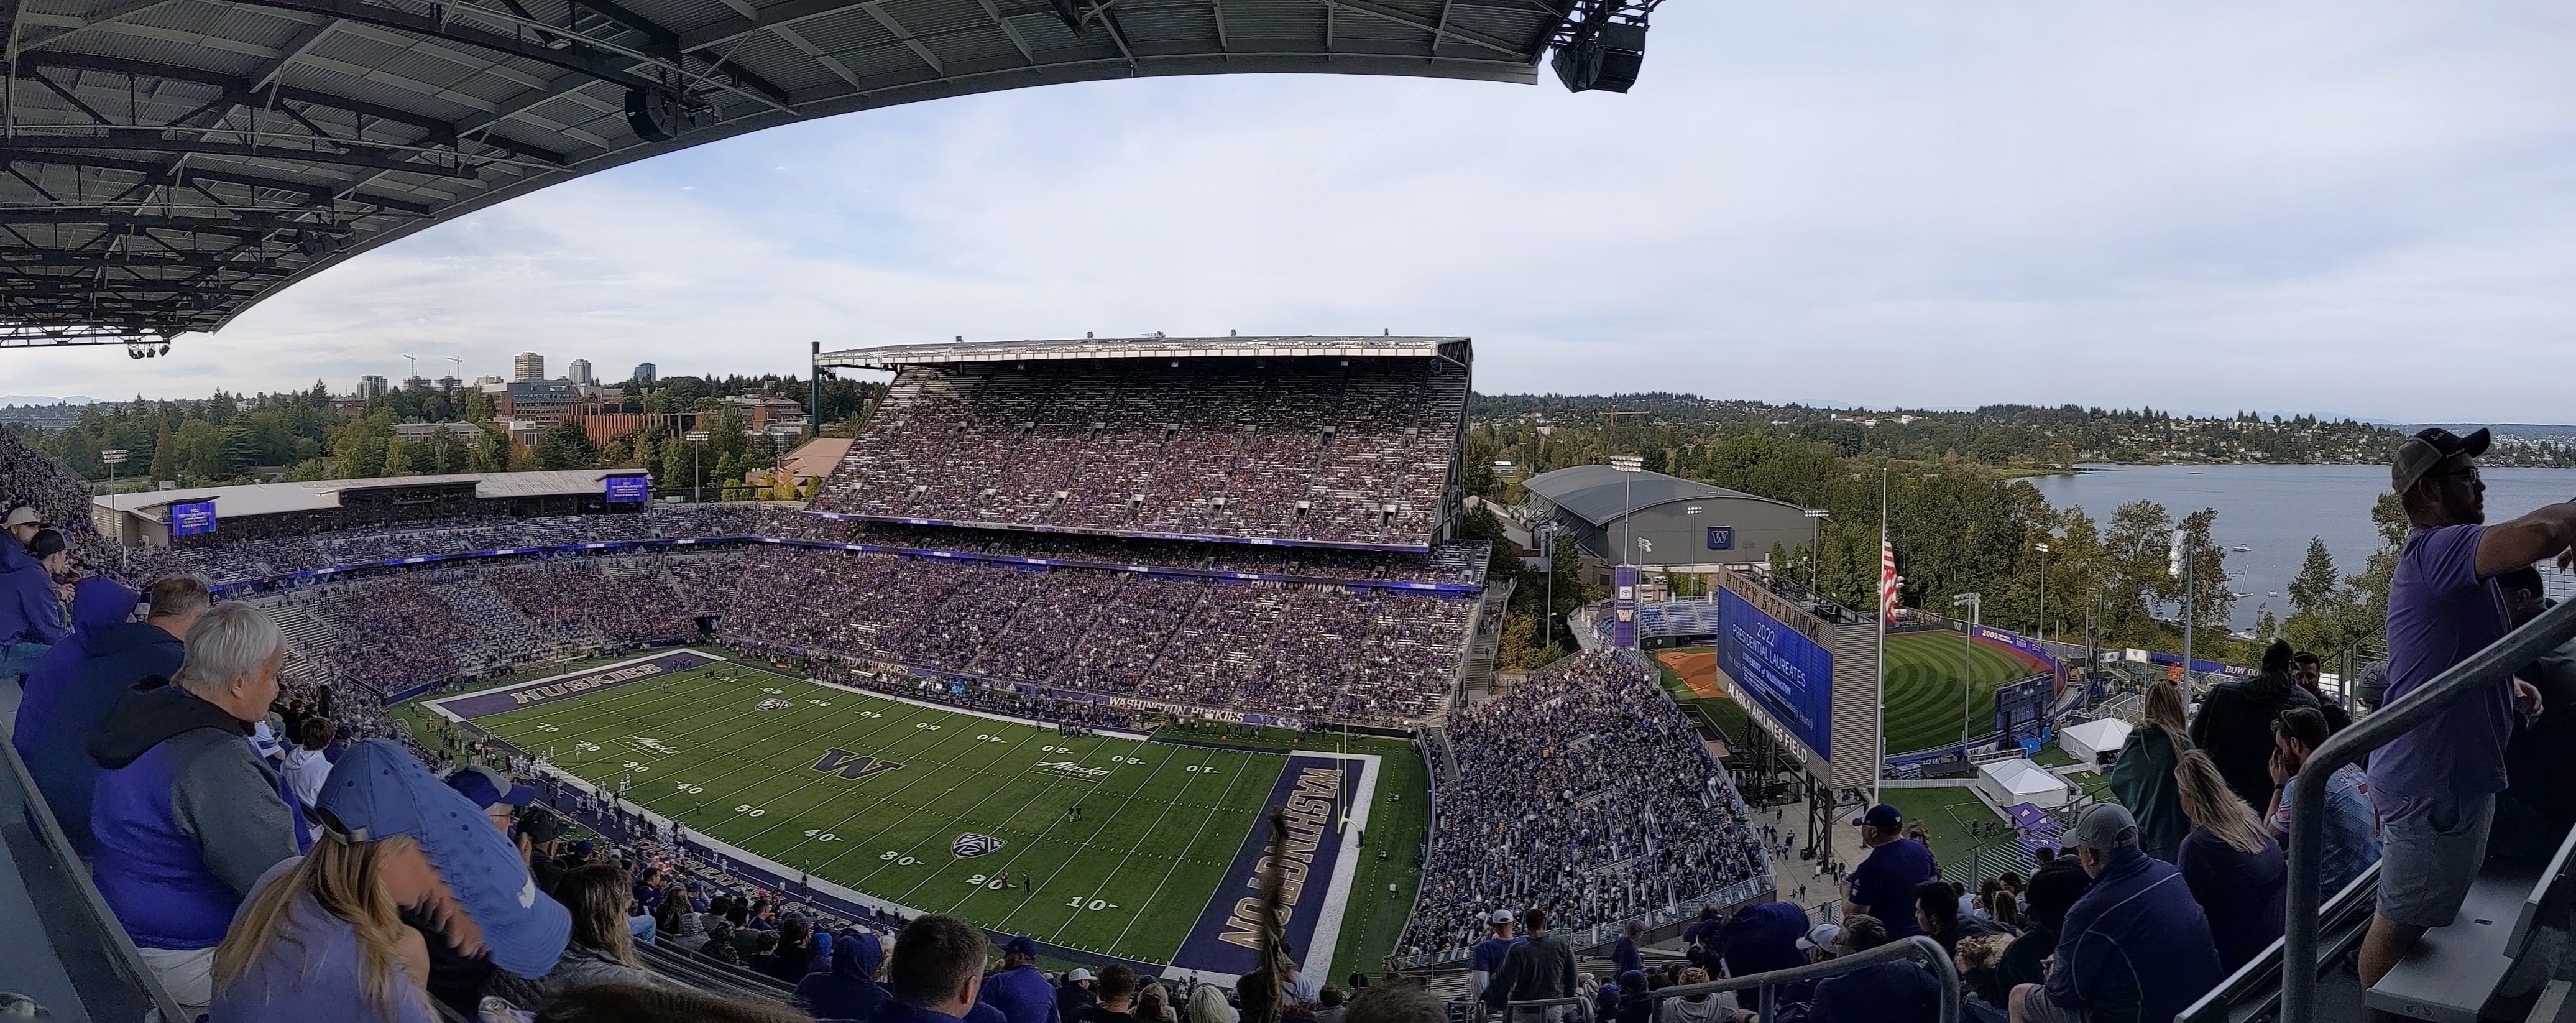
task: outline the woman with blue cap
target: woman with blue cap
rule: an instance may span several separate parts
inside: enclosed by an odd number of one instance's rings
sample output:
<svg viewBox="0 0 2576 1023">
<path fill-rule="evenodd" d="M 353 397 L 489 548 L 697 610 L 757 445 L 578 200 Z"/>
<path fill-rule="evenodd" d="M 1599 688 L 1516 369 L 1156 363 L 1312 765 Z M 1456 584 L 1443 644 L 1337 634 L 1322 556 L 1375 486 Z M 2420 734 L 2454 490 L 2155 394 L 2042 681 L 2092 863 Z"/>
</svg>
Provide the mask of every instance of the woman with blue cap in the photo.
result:
<svg viewBox="0 0 2576 1023">
<path fill-rule="evenodd" d="M 515 847 L 485 820 L 482 809 L 439 781 L 411 754 L 389 741 L 371 740 L 355 745 L 331 774 L 317 801 L 317 838 L 309 854 L 279 863 L 255 884 L 214 955 L 212 1023 L 329 1019 L 346 1023 L 430 1023 L 438 1018 L 427 995 L 428 954 L 422 933 L 400 922 L 400 909 L 410 907 L 446 922 L 448 934 L 489 952 L 494 963 L 519 977 L 541 976 L 551 968 L 566 946 L 571 923 L 565 909 L 538 891 Z"/>
</svg>

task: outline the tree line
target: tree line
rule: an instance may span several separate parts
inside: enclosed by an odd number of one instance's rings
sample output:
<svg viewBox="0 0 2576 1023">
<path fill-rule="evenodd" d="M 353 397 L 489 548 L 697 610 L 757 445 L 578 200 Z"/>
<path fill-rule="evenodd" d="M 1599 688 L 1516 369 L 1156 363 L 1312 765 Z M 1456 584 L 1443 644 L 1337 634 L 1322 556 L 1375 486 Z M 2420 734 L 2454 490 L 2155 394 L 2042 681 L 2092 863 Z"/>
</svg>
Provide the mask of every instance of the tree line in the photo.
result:
<svg viewBox="0 0 2576 1023">
<path fill-rule="evenodd" d="M 514 444 L 497 423 L 493 399 L 475 387 L 389 391 L 368 399 L 349 415 L 318 380 L 310 389 L 242 395 L 220 390 L 207 398 L 98 403 L 83 407 L 74 421 L 61 428 L 9 427 L 72 472 L 88 480 L 128 479 L 171 482 L 183 486 L 543 469 L 641 468 L 651 472 L 656 488 L 739 487 L 752 472 L 774 465 L 782 452 L 771 436 L 753 433 L 726 397 L 776 397 L 810 405 L 809 385 L 795 375 L 678 376 L 623 384 L 625 398 L 652 413 L 696 411 L 710 439 L 694 446 L 666 427 L 629 431 L 595 444 L 576 420 L 559 423 L 540 433 L 532 445 Z M 847 435 L 860 412 L 884 389 L 876 382 L 825 379 L 822 396 L 823 433 Z M 412 423 L 467 423 L 476 429 L 405 438 L 395 426 Z M 111 449 L 127 452 L 124 463 L 112 466 L 102 455 Z"/>
<path fill-rule="evenodd" d="M 1881 478 L 1904 607 L 1965 616 L 1951 605 L 1955 594 L 1979 593 L 1985 623 L 2075 643 L 2091 638 L 2105 648 L 2129 646 L 2169 652 L 2182 649 L 2182 599 L 2190 588 L 2194 653 L 2211 659 L 2247 661 L 2254 646 L 2229 634 L 2235 599 L 2228 587 L 2226 550 L 2210 538 L 2217 512 L 2137 501 L 2102 510 L 2053 506 L 2028 481 L 1971 458 L 1912 459 L 1846 448 L 1760 423 L 1696 431 L 1661 423 L 1650 428 L 1557 420 L 1544 427 L 1524 421 L 1482 421 L 1470 426 L 1464 456 L 1467 490 L 1503 506 L 1517 506 L 1526 497 L 1519 481 L 1554 469 L 1634 454 L 1649 469 L 1826 511 L 1815 549 L 1769 551 L 1772 567 L 1845 606 L 1868 611 L 1878 603 Z M 2290 617 L 2258 625 L 2256 639 L 2279 636 L 2326 656 L 2380 633 L 2388 575 L 2406 528 L 2392 496 L 2373 511 L 2384 545 L 2356 575 L 2343 576 L 2319 540 L 2290 592 Z M 1540 634 L 1545 573 L 1499 564 L 1495 574 L 1517 579 L 1505 640 L 1506 664 L 1541 664 L 1572 644 L 1514 641 Z M 1580 585 L 1564 549 L 1559 548 L 1558 615 L 1603 595 Z M 2168 549 L 2178 528 L 2199 548 L 2187 581 L 2171 574 Z M 1470 515 L 1468 533 L 1499 535 L 1499 523 L 1478 524 Z M 1675 580 L 1679 595 L 1695 595 L 1701 580 Z M 1516 470 L 1509 478 L 1493 468 L 1506 460 Z"/>
</svg>

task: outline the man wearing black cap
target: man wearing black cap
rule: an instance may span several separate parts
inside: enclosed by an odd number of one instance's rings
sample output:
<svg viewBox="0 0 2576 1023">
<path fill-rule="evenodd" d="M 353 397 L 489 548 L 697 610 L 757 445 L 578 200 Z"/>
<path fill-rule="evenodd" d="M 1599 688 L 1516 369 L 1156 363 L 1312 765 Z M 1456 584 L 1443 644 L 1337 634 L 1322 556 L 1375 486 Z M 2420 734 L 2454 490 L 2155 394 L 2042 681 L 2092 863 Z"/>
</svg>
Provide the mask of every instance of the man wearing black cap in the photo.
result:
<svg viewBox="0 0 2576 1023">
<path fill-rule="evenodd" d="M 2371 755 L 2368 777 L 2382 822 L 2383 862 L 2376 914 L 2359 953 L 2359 975 L 2366 990 L 2416 947 L 2425 931 L 2452 922 L 2484 857 L 2497 794 L 2506 784 L 2505 751 L 2517 714 L 2536 717 L 2544 710 L 2539 690 L 2517 678 L 2460 697 Z M 2507 523 L 2485 525 L 2484 486 L 2475 462 L 2492 440 L 2484 428 L 2463 438 L 2433 427 L 2402 443 L 2392 459 L 2392 482 L 2412 527 L 2399 553 L 2390 586 L 2387 622 L 2390 656 L 2385 706 L 2395 705 L 2441 673 L 2504 636 L 2510 625 L 2494 579 L 2549 557 L 2566 563 L 2576 536 L 2576 502 L 2546 506 Z"/>
<path fill-rule="evenodd" d="M 998 1009 L 1010 1023 L 1058 1023 L 1061 1017 L 1054 988 L 1036 968 L 1037 951 L 1033 940 L 1027 936 L 1012 937 L 1004 946 L 1003 969 L 987 978 L 980 989 L 978 1002 Z"/>
<path fill-rule="evenodd" d="M 1860 828 L 1861 841 L 1872 850 L 1867 858 L 1853 870 L 1844 882 L 1843 902 L 1845 918 L 1867 915 L 1879 918 L 1891 939 L 1900 939 L 1922 933 L 1912 911 L 1917 885 L 1938 878 L 1938 867 L 1931 853 L 1922 843 L 1902 836 L 1903 822 L 1898 808 L 1880 803 L 1852 823 Z"/>
</svg>

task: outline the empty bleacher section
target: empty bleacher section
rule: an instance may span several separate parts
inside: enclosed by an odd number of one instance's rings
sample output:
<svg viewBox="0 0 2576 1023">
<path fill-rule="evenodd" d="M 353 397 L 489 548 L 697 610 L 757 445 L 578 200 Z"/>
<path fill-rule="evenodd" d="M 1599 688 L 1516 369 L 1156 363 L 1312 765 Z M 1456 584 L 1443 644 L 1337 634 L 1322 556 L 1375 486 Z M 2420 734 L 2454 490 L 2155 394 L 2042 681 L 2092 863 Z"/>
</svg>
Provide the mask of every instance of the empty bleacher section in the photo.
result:
<svg viewBox="0 0 2576 1023">
<path fill-rule="evenodd" d="M 1478 918 L 1498 907 L 1547 905 L 1569 931 L 1637 918 L 1676 919 L 1706 904 L 1735 902 L 1769 886 L 1770 865 L 1722 768 L 1642 662 L 1625 653 L 1591 651 L 1535 671 L 1505 694 L 1451 717 L 1446 741 L 1457 763 L 1457 779 L 1438 789 L 1438 819 L 1413 918 L 1402 944 L 1407 955 L 1438 957 L 1484 937 Z"/>
<path fill-rule="evenodd" d="M 1427 545 L 1440 524 L 1467 393 L 1466 368 L 1440 359 L 1195 359 L 905 365 L 840 466 L 817 490 L 815 510 L 856 515 L 1040 527 L 1398 545 Z"/>
</svg>

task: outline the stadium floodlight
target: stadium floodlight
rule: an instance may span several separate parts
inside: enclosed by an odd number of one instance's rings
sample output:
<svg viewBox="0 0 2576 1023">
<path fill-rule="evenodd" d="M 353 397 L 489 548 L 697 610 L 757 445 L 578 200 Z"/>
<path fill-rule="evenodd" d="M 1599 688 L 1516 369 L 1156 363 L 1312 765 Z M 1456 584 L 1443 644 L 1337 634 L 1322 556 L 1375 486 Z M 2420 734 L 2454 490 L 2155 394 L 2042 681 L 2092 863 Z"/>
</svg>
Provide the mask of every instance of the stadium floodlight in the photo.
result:
<svg viewBox="0 0 2576 1023">
<path fill-rule="evenodd" d="M 704 430 L 692 430 L 684 433 L 683 438 L 692 444 L 692 470 L 693 474 L 692 497 L 692 504 L 702 503 L 702 474 L 700 470 L 700 456 L 703 444 L 710 438 L 709 432 Z"/>
<path fill-rule="evenodd" d="M 1961 678 L 1963 693 L 1961 750 L 1961 761 L 1964 765 L 1969 759 L 1969 742 L 1972 732 L 1970 724 L 1973 713 L 1973 655 L 1975 638 L 1981 627 L 1981 593 L 1972 591 L 1954 596 L 1953 606 L 1966 606 L 1971 616 L 1971 628 L 1967 631 L 1963 651 L 1963 666 Z"/>
<path fill-rule="evenodd" d="M 2046 640 L 2046 618 L 2045 614 L 2047 593 L 2046 587 L 2047 579 L 2046 571 L 2047 555 L 2051 549 L 2049 541 L 2044 540 L 2033 543 L 2034 549 L 2040 554 L 2039 577 L 2040 582 L 2039 591 L 2037 626 L 2034 631 L 2035 636 L 2044 644 Z"/>
</svg>

